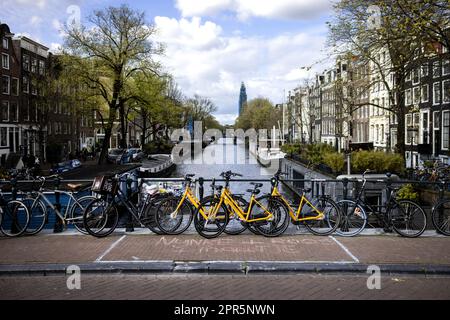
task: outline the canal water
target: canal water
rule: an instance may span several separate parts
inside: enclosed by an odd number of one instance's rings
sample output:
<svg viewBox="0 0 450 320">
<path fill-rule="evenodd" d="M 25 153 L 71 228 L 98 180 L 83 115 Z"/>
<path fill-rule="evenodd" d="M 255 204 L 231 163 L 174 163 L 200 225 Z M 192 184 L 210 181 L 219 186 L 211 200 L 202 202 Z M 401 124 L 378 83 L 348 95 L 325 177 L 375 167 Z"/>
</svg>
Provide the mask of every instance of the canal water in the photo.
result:
<svg viewBox="0 0 450 320">
<path fill-rule="evenodd" d="M 243 178 L 238 177 L 235 179 L 263 179 L 270 180 L 279 167 L 277 163 L 275 167 L 266 168 L 262 167 L 256 160 L 256 159 L 243 144 L 239 143 L 235 145 L 233 139 L 222 138 L 216 143 L 210 145 L 201 152 L 195 155 L 190 163 L 178 164 L 176 170 L 172 175 L 173 178 L 181 178 L 188 174 L 195 174 L 197 179 L 201 177 L 205 179 L 221 179 L 220 175 L 222 172 L 229 171 L 243 175 Z M 249 182 L 236 183 L 231 183 L 231 188 L 234 193 L 244 193 L 251 187 Z M 266 182 L 261 191 L 265 193 L 270 191 L 270 183 Z M 211 183 L 205 183 L 205 192 L 209 193 L 209 187 Z"/>
</svg>

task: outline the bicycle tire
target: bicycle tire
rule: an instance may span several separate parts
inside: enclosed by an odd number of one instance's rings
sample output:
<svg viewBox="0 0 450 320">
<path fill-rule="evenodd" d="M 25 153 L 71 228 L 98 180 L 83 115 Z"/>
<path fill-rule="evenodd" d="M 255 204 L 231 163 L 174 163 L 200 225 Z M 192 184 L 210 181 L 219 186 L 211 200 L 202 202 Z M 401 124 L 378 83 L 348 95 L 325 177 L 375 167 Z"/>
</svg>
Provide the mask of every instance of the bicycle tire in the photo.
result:
<svg viewBox="0 0 450 320">
<path fill-rule="evenodd" d="M 432 213 L 432 221 L 433 225 L 437 232 L 446 236 L 450 236 L 450 200 L 444 200 L 439 203 L 433 208 Z"/>
<path fill-rule="evenodd" d="M 164 233 L 168 235 L 179 235 L 185 232 L 190 226 L 192 222 L 193 218 L 193 211 L 191 206 L 185 201 L 180 208 L 179 212 L 176 215 L 176 217 L 173 216 L 182 198 L 176 197 L 168 197 L 170 198 L 164 199 L 160 202 L 156 211 L 155 217 L 156 223 L 159 229 Z"/>
<path fill-rule="evenodd" d="M 114 232 L 118 225 L 119 219 L 119 214 L 117 208 L 104 199 L 98 199 L 91 202 L 86 208 L 83 214 L 83 219 L 84 227 L 88 233 L 92 236 L 99 238 L 103 238 L 108 236 Z"/>
<path fill-rule="evenodd" d="M 29 210 L 23 202 L 16 200 L 12 200 L 5 203 L 5 204 L 1 209 L 2 213 L 2 217 L 1 221 L 0 228 L 1 233 L 10 238 L 14 237 L 18 237 L 24 234 L 29 224 L 30 220 Z M 23 213 L 18 218 L 17 217 L 19 213 Z"/>
<path fill-rule="evenodd" d="M 46 206 L 41 200 L 35 201 L 36 200 L 31 198 L 27 198 L 22 200 L 28 208 L 30 216 L 30 221 L 28 226 L 24 234 L 31 236 L 36 235 L 42 231 L 45 226 L 47 222 L 48 216 L 48 211 Z M 30 202 L 29 204 L 28 206 L 28 202 Z"/>
<path fill-rule="evenodd" d="M 368 221 L 368 217 L 366 212 L 363 207 L 352 200 L 341 200 L 336 203 L 341 211 L 341 219 L 340 226 L 336 229 L 336 233 L 340 236 L 347 237 L 354 237 L 362 233 L 366 226 Z"/>
<path fill-rule="evenodd" d="M 194 224 L 195 228 L 199 235 L 207 239 L 213 239 L 219 237 L 225 230 L 228 224 L 229 218 L 228 211 L 227 207 L 223 204 L 221 205 L 222 213 L 218 212 L 216 216 L 217 219 L 205 219 L 200 212 L 200 208 L 201 208 L 208 213 L 209 210 L 217 205 L 220 200 L 219 198 L 209 197 L 201 202 L 200 206 L 196 210 L 194 214 Z M 215 225 L 216 229 L 206 227 L 212 226 Z"/>
<path fill-rule="evenodd" d="M 290 218 L 289 211 L 284 204 L 279 199 L 269 196 L 264 196 L 257 199 L 258 202 L 261 203 L 267 198 L 268 204 L 266 209 L 273 214 L 273 219 L 264 223 L 253 223 L 256 230 L 262 235 L 269 238 L 277 237 L 283 234 L 287 229 L 290 223 Z"/>
<path fill-rule="evenodd" d="M 78 199 L 77 198 L 77 202 L 74 202 L 71 206 L 68 216 L 72 219 L 71 222 L 77 231 L 83 234 L 87 235 L 89 233 L 84 229 L 83 215 L 86 208 L 91 202 L 97 200 L 98 198 L 94 196 L 85 196 Z M 80 210 L 76 213 L 75 210 Z M 76 214 L 78 218 L 75 217 Z M 76 219 L 78 220 L 73 220 Z"/>
<path fill-rule="evenodd" d="M 391 223 L 395 232 L 404 237 L 409 238 L 417 238 L 425 232 L 427 225 L 427 220 L 426 215 L 424 211 L 420 205 L 413 201 L 409 200 L 399 200 L 391 209 L 389 213 L 389 220 Z M 415 207 L 413 214 L 417 217 L 416 222 L 412 223 L 408 212 L 411 207 Z M 401 227 L 406 224 L 406 231 Z M 397 209 L 396 215 L 391 211 Z M 413 232 L 407 232 L 407 230 L 418 230 Z M 406 208 L 406 212 L 402 206 L 403 204 Z M 411 226 L 417 229 L 410 229 Z"/>
<path fill-rule="evenodd" d="M 336 231 L 340 224 L 341 220 L 341 215 L 342 217 L 341 211 L 338 206 L 334 201 L 327 197 L 321 197 L 316 199 L 320 202 L 318 210 L 324 211 L 326 210 L 321 208 L 327 208 L 327 207 L 331 208 L 334 212 L 334 219 L 331 219 L 328 213 L 324 214 L 327 216 L 322 220 L 316 220 L 304 221 L 303 223 L 307 230 L 313 234 L 319 236 L 328 236 L 332 234 Z M 329 229 L 326 229 L 322 226 L 328 226 Z M 333 227 L 330 221 L 333 221 L 334 225 Z M 313 227 L 313 225 L 318 225 L 318 227 Z"/>
<path fill-rule="evenodd" d="M 164 235 L 165 233 L 159 229 L 156 220 L 156 212 L 157 206 L 155 206 L 151 203 L 147 204 L 143 211 L 144 217 L 142 220 L 142 222 L 146 228 L 147 228 L 153 233 L 157 235 Z"/>
</svg>

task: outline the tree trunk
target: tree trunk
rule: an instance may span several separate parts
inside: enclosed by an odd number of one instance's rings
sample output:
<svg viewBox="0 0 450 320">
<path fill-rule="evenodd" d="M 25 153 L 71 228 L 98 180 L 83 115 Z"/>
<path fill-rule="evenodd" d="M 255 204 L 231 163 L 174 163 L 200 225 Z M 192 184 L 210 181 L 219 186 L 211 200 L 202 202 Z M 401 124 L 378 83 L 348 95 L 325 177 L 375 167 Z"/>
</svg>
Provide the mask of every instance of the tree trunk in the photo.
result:
<svg viewBox="0 0 450 320">
<path fill-rule="evenodd" d="M 116 116 L 117 110 L 116 108 L 111 108 L 110 106 L 109 117 L 109 118 L 105 128 L 105 133 L 104 140 L 102 146 L 101 154 L 100 155 L 98 164 L 100 165 L 104 164 L 107 156 L 110 145 L 110 139 L 112 135 L 112 130 Z"/>
<path fill-rule="evenodd" d="M 405 133 L 405 125 L 406 111 L 405 102 L 404 85 L 404 81 L 403 76 L 397 76 L 396 79 L 398 86 L 396 91 L 397 95 L 397 100 L 396 113 L 398 122 L 397 129 L 397 144 L 395 147 L 396 152 L 400 154 L 403 157 L 405 166 L 406 166 L 406 156 Z"/>
<path fill-rule="evenodd" d="M 147 131 L 148 131 L 147 124 L 147 114 L 146 112 L 142 112 L 142 122 L 143 120 L 142 128 L 141 145 L 142 148 L 146 143 Z"/>
<path fill-rule="evenodd" d="M 123 101 L 119 101 L 119 114 L 121 127 L 121 131 L 120 148 L 122 149 L 126 149 L 128 148 L 127 141 L 127 124 L 128 126 L 126 119 L 124 102 Z"/>
</svg>

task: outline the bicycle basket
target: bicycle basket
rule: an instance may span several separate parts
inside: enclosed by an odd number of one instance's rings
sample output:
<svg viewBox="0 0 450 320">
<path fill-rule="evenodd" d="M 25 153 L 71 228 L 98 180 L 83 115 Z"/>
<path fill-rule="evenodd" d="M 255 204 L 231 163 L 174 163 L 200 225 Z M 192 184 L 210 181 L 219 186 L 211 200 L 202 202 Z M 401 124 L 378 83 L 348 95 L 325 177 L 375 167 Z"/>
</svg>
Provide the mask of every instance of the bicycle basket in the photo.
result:
<svg viewBox="0 0 450 320">
<path fill-rule="evenodd" d="M 112 177 L 105 176 L 95 177 L 92 187 L 92 191 L 96 193 L 101 194 L 107 195 L 108 194 L 112 195 L 116 195 L 118 190 L 118 184 L 117 180 Z"/>
</svg>

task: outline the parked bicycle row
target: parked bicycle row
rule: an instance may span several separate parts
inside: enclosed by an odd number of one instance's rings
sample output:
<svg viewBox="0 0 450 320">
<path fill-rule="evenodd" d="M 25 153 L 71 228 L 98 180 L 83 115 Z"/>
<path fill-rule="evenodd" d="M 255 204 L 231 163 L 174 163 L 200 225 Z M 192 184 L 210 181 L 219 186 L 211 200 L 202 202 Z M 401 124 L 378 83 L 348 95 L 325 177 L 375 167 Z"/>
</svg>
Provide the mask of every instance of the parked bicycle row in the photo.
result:
<svg viewBox="0 0 450 320">
<path fill-rule="evenodd" d="M 7 236 L 33 235 L 40 232 L 48 220 L 49 212 L 53 211 L 65 226 L 72 224 L 80 232 L 97 237 L 107 237 L 119 226 L 119 207 L 126 209 L 135 222 L 157 234 L 178 235 L 187 231 L 192 224 L 197 232 L 202 236 L 209 239 L 217 237 L 224 233 L 237 236 L 247 230 L 255 234 L 267 237 L 276 237 L 282 235 L 291 223 L 298 227 L 303 226 L 313 234 L 327 236 L 335 233 L 341 236 L 356 236 L 375 223 L 389 233 L 393 231 L 404 237 L 419 237 L 427 228 L 427 219 L 424 209 L 415 201 L 398 199 L 396 195 L 397 190 L 390 185 L 386 187 L 387 199 L 382 208 L 375 207 L 363 198 L 366 187 L 368 170 L 363 175 L 362 186 L 353 199 L 347 199 L 336 201 L 325 195 L 310 196 L 312 189 L 302 189 L 295 195 L 296 201 L 291 201 L 279 191 L 285 173 L 279 172 L 271 179 L 271 191 L 261 196 L 263 183 L 250 183 L 251 188 L 247 190 L 247 195 L 234 193 L 230 185 L 234 178 L 243 176 L 229 171 L 221 174 L 222 185 L 212 181 L 210 195 L 200 199 L 196 196 L 193 186 L 196 181 L 193 175 L 187 175 L 184 179 L 183 187 L 179 190 L 152 188 L 146 192 L 140 201 L 133 201 L 134 195 L 119 188 L 120 183 L 130 184 L 134 182 L 126 175 L 97 178 L 92 186 L 92 195 L 81 195 L 77 191 L 82 185 L 68 185 L 70 191 L 45 189 L 46 181 L 52 179 L 60 182 L 60 176 L 38 177 L 39 187 L 29 192 L 17 191 L 14 199 L 6 200 L 0 192 L 1 232 Z M 450 236 L 450 200 L 442 200 L 433 209 L 431 214 L 433 225 L 439 233 Z M 63 207 L 53 204 L 46 194 L 49 190 L 65 196 L 69 199 L 67 204 Z"/>
</svg>

